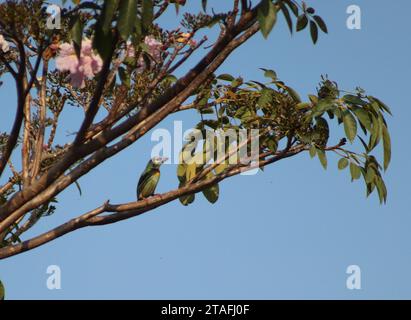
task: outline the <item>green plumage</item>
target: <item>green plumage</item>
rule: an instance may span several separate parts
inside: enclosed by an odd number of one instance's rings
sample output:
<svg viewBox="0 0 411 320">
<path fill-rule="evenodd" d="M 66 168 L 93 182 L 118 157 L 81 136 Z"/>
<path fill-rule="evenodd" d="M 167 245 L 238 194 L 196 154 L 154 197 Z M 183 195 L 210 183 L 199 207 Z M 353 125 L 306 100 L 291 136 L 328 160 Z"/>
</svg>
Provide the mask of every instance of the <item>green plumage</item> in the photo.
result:
<svg viewBox="0 0 411 320">
<path fill-rule="evenodd" d="M 152 158 L 148 163 L 138 182 L 137 189 L 137 195 L 138 201 L 148 197 L 152 196 L 154 193 L 160 178 L 160 172 L 159 168 L 166 159 L 158 158 Z"/>
</svg>

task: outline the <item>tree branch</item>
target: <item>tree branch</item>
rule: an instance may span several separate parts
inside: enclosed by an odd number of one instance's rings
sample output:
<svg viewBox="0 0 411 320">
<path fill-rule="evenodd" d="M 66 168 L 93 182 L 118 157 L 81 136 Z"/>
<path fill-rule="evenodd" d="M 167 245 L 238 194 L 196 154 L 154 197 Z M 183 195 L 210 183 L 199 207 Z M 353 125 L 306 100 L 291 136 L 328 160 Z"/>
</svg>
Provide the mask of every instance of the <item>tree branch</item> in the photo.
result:
<svg viewBox="0 0 411 320">
<path fill-rule="evenodd" d="M 21 41 L 17 41 L 20 54 L 20 61 L 18 71 L 15 77 L 16 86 L 17 90 L 17 109 L 13 126 L 6 146 L 0 160 L 0 178 L 3 173 L 9 159 L 17 143 L 19 134 L 23 123 L 24 117 L 24 109 L 26 101 L 27 96 L 35 80 L 38 69 L 40 65 L 43 48 L 39 50 L 39 55 L 36 61 L 35 66 L 31 75 L 31 79 L 26 87 L 23 82 L 26 76 L 26 70 L 25 66 L 26 56 L 23 43 Z"/>
<path fill-rule="evenodd" d="M 268 165 L 276 162 L 282 159 L 294 156 L 307 149 L 304 145 L 299 145 L 292 149 L 280 151 L 277 155 L 269 159 L 263 160 L 256 164 L 248 166 L 247 168 L 239 166 L 210 179 L 200 181 L 163 194 L 155 195 L 145 200 L 122 204 L 111 205 L 107 202 L 101 206 L 36 237 L 18 244 L 6 247 L 0 249 L 0 260 L 23 252 L 28 251 L 45 244 L 77 229 L 89 226 L 96 226 L 110 224 L 135 217 L 174 200 L 182 196 L 197 193 L 214 184 L 245 171 Z M 105 212 L 115 212 L 105 216 L 98 216 Z"/>
<path fill-rule="evenodd" d="M 25 102 L 26 98 L 26 89 L 24 85 L 25 71 L 25 64 L 26 58 L 23 44 L 20 41 L 18 46 L 20 53 L 20 61 L 18 71 L 15 77 L 18 98 L 17 99 L 17 109 L 13 126 L 6 145 L 2 154 L 0 161 L 0 178 L 4 170 L 16 144 L 17 144 L 19 134 L 23 123 Z"/>
<path fill-rule="evenodd" d="M 108 57 L 103 64 L 102 70 L 100 73 L 98 82 L 91 102 L 86 112 L 86 114 L 82 124 L 77 134 L 73 145 L 76 146 L 80 145 L 83 141 L 85 134 L 92 123 L 94 119 L 97 114 L 100 104 L 100 100 L 103 93 L 108 76 L 110 73 L 110 67 L 113 55 L 116 47 L 118 37 L 117 34 L 112 44 L 110 53 Z"/>
<path fill-rule="evenodd" d="M 37 137 L 36 144 L 34 151 L 34 160 L 32 168 L 31 177 L 34 181 L 39 173 L 41 161 L 42 156 L 44 147 L 44 140 L 46 121 L 46 90 L 47 82 L 48 64 L 48 60 L 44 59 L 43 64 L 42 76 L 41 81 L 40 88 L 39 111 L 39 126 L 38 130 L 39 130 Z"/>
<path fill-rule="evenodd" d="M 232 51 L 242 44 L 259 30 L 258 23 L 247 28 L 242 35 L 234 39 L 234 35 L 227 36 L 216 45 L 211 52 L 196 65 L 186 76 L 179 80 L 175 86 L 168 91 L 158 100 L 142 109 L 136 115 L 131 117 L 123 123 L 112 129 L 103 132 L 93 140 L 88 143 L 69 150 L 64 158 L 58 163 L 46 174 L 38 180 L 36 184 L 17 194 L 6 204 L 0 210 L 0 231 L 8 227 L 19 217 L 37 206 L 46 200 L 45 196 L 51 197 L 58 193 L 72 183 L 78 178 L 108 158 L 129 146 L 182 104 L 196 89 L 206 79 L 222 64 Z M 79 170 L 74 170 L 70 175 L 59 178 L 74 162 L 98 150 L 100 150 L 83 164 Z M 255 19 L 255 14 L 249 14 L 248 19 L 242 19 L 233 34 L 241 33 L 250 20 Z M 101 148 L 129 130 L 129 133 L 119 142 L 108 148 Z M 79 177 L 74 178 L 75 174 Z M 35 196 L 35 200 L 31 201 Z"/>
</svg>

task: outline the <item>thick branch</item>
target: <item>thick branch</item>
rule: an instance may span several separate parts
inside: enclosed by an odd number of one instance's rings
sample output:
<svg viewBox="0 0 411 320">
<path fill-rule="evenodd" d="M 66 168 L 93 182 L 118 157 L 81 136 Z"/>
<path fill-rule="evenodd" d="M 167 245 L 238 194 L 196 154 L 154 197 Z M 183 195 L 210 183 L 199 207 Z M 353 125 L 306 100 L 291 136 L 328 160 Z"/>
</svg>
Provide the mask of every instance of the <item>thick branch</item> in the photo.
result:
<svg viewBox="0 0 411 320">
<path fill-rule="evenodd" d="M 100 103 L 100 100 L 103 93 L 108 76 L 110 73 L 110 67 L 117 41 L 117 36 L 112 44 L 111 51 L 108 58 L 104 61 L 102 69 L 100 73 L 98 82 L 91 102 L 87 109 L 85 117 L 81 126 L 76 136 L 74 143 L 75 146 L 79 145 L 83 141 L 85 134 L 89 128 L 97 114 Z"/>
<path fill-rule="evenodd" d="M 84 174 L 102 162 L 130 145 L 152 128 L 186 100 L 196 89 L 206 79 L 221 65 L 231 52 L 243 43 L 259 30 L 258 24 L 254 24 L 241 36 L 226 43 L 227 39 L 222 42 L 222 46 L 217 46 L 192 70 L 161 98 L 115 128 L 104 132 L 89 143 L 68 151 L 64 159 L 38 180 L 37 184 L 13 197 L 0 211 L 0 230 L 4 229 L 25 213 L 36 207 L 44 201 L 58 193 Z M 112 147 L 101 149 L 87 161 L 75 175 L 63 176 L 60 180 L 56 180 L 73 162 L 99 149 L 127 131 L 130 131 L 126 137 Z M 242 21 L 243 25 L 249 21 Z M 235 32 L 241 32 L 241 28 Z M 29 201 L 35 197 L 34 201 Z M 249 17 L 253 19 L 254 15 Z"/>
<path fill-rule="evenodd" d="M 277 156 L 261 161 L 257 164 L 246 167 L 237 166 L 226 172 L 207 180 L 200 181 L 194 184 L 185 186 L 175 190 L 162 194 L 153 196 L 144 200 L 130 203 L 115 205 L 111 205 L 107 202 L 101 206 L 61 225 L 52 230 L 27 241 L 0 249 L 0 260 L 23 252 L 28 251 L 54 240 L 66 234 L 87 226 L 93 226 L 110 224 L 137 216 L 177 199 L 182 196 L 188 195 L 199 192 L 212 185 L 232 176 L 237 175 L 242 172 L 271 164 L 285 158 L 291 157 L 305 150 L 305 145 L 300 145 L 290 150 L 279 152 Z M 105 212 L 115 212 L 105 216 L 98 216 Z"/>
</svg>

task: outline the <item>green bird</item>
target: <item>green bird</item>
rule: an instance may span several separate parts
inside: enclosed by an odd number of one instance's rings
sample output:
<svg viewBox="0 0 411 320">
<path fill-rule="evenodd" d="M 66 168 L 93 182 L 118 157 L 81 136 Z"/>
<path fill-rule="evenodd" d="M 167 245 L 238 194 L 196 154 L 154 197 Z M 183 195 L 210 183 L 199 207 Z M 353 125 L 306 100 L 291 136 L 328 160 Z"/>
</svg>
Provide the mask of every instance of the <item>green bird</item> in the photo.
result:
<svg viewBox="0 0 411 320">
<path fill-rule="evenodd" d="M 137 199 L 140 200 L 149 197 L 153 195 L 160 178 L 160 171 L 159 169 L 162 164 L 168 160 L 168 158 L 162 157 L 153 157 L 148 163 L 138 182 L 137 189 Z"/>
</svg>

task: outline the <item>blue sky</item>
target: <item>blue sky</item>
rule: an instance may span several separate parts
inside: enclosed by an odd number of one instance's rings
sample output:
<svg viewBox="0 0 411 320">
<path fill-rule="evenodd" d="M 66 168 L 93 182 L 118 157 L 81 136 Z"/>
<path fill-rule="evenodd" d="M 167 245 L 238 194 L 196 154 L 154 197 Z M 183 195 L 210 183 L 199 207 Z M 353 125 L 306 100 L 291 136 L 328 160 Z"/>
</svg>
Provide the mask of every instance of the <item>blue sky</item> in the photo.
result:
<svg viewBox="0 0 411 320">
<path fill-rule="evenodd" d="M 258 34 L 229 58 L 219 71 L 251 79 L 262 79 L 259 67 L 275 69 L 280 78 L 304 95 L 314 92 L 322 74 L 327 74 L 344 89 L 350 90 L 360 86 L 390 105 L 394 115 L 389 121 L 393 144 L 393 162 L 385 177 L 389 190 L 388 205 L 380 206 L 376 195 L 366 200 L 363 182 L 351 183 L 347 172 L 337 171 L 335 159 L 331 159 L 328 171 L 324 171 L 317 160 L 312 160 L 306 154 L 278 163 L 255 176 L 239 176 L 223 182 L 220 187 L 220 200 L 212 206 L 199 194 L 192 206 L 184 207 L 178 202 L 171 203 L 142 216 L 113 225 L 79 230 L 42 247 L 0 262 L 0 278 L 5 283 L 8 299 L 181 299 L 305 299 L 326 299 L 411 298 L 411 217 L 408 182 L 411 178 L 409 167 L 410 147 L 409 121 L 411 113 L 408 101 L 411 47 L 409 40 L 409 1 L 399 0 L 389 2 L 378 0 L 332 1 L 306 1 L 313 5 L 329 25 L 329 35 L 321 35 L 317 45 L 313 46 L 306 32 L 290 36 L 282 16 L 267 41 Z M 33 236 L 101 204 L 109 198 L 113 203 L 134 201 L 136 182 L 146 163 L 153 145 L 149 134 L 119 156 L 108 161 L 80 181 L 84 193 L 81 197 L 75 187 L 71 187 L 59 197 L 58 213 L 47 218 L 25 236 Z M 0 118 L 1 130 L 8 128 L 14 102 L 12 83 L 0 88 L 0 98 L 9 112 Z M 362 30 L 350 30 L 346 28 L 347 6 L 356 3 L 362 10 Z M 357 264 L 361 269 L 362 290 L 346 289 L 346 267 Z M 49 290 L 46 286 L 48 265 L 57 265 L 61 268 L 62 290 Z M 174 166 L 164 166 L 158 190 L 163 192 L 178 185 Z M 184 128 L 189 128 L 198 120 L 194 111 L 173 116 L 158 127 L 171 128 L 173 120 L 184 120 Z M 80 111 L 71 109 L 67 114 L 67 125 L 75 130 Z M 163 22 L 169 25 L 176 25 L 175 15 L 172 11 Z M 341 136 L 337 134 L 332 137 L 337 142 Z M 209 1 L 213 7 L 220 1 Z"/>
</svg>

